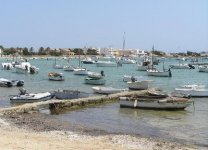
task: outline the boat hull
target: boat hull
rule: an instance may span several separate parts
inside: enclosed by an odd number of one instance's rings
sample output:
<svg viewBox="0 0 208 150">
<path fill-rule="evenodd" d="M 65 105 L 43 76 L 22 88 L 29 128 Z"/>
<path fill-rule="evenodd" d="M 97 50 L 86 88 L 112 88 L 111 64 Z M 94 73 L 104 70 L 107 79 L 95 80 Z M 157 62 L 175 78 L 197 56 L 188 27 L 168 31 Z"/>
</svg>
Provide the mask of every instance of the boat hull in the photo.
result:
<svg viewBox="0 0 208 150">
<path fill-rule="evenodd" d="M 124 89 L 118 89 L 110 87 L 92 87 L 94 93 L 103 94 L 111 94 L 118 93 L 126 90 Z"/>
<path fill-rule="evenodd" d="M 208 97 L 208 90 L 198 89 L 183 89 L 177 88 L 176 87 L 175 92 L 178 93 L 191 96 L 192 97 Z"/>
<path fill-rule="evenodd" d="M 86 78 L 85 80 L 85 84 L 98 85 L 103 85 L 107 82 L 106 81 L 105 79 L 96 79 L 90 78 Z"/>
<path fill-rule="evenodd" d="M 163 77 L 170 77 L 170 72 L 168 71 L 163 72 L 157 71 L 151 71 L 147 70 L 147 75 L 150 76 Z"/>
<path fill-rule="evenodd" d="M 96 65 L 98 67 L 117 67 L 117 63 L 111 62 L 97 62 Z"/>
<path fill-rule="evenodd" d="M 132 82 L 128 82 L 128 88 L 131 90 L 145 90 L 149 88 L 149 82 L 151 81 L 146 80 L 144 81 L 138 81 Z"/>
</svg>

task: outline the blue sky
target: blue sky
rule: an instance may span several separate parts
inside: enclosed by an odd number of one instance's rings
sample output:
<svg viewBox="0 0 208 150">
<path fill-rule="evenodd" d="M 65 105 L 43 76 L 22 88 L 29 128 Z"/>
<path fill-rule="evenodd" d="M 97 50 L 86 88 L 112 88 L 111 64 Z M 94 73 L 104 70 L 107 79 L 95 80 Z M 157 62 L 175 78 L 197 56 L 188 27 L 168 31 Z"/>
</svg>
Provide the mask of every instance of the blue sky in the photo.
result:
<svg viewBox="0 0 208 150">
<path fill-rule="evenodd" d="M 56 48 L 64 48 L 71 47 L 71 48 L 88 46 L 105 47 L 111 47 L 122 48 L 123 33 L 126 32 L 126 48 L 151 49 L 153 44 L 156 49 L 162 50 L 167 52 L 192 51 L 208 51 L 208 0 L 0 0 L 0 16 L 1 20 L 0 25 L 0 45 L 7 47 L 32 47 L 39 48 L 40 46 Z"/>
</svg>

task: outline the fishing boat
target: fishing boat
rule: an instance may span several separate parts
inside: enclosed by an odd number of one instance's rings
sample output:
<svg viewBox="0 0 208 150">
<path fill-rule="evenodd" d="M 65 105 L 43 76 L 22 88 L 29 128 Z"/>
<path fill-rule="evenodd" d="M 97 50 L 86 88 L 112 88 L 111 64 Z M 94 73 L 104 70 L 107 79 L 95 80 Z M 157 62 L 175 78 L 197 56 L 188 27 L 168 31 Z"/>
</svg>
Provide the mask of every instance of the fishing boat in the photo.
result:
<svg viewBox="0 0 208 150">
<path fill-rule="evenodd" d="M 20 94 L 16 95 L 10 97 L 10 102 L 15 103 L 31 103 L 35 102 L 44 101 L 51 99 L 53 96 L 53 94 L 49 92 L 37 93 L 26 93 L 26 90 L 22 88 L 20 90 Z"/>
<path fill-rule="evenodd" d="M 198 67 L 199 71 L 200 72 L 204 72 L 208 73 L 208 65 L 202 65 L 204 66 L 200 66 Z"/>
<path fill-rule="evenodd" d="M 97 61 L 96 64 L 97 67 L 116 67 L 119 65 L 115 62 L 109 61 Z"/>
<path fill-rule="evenodd" d="M 48 74 L 49 80 L 57 81 L 61 81 L 65 80 L 63 73 L 61 73 L 49 72 Z"/>
<path fill-rule="evenodd" d="M 59 91 L 54 91 L 54 95 L 56 99 L 73 99 L 84 98 L 89 96 L 89 93 L 84 92 L 76 90 L 57 90 Z"/>
<path fill-rule="evenodd" d="M 92 87 L 92 88 L 94 92 L 94 93 L 103 94 L 112 94 L 121 92 L 126 91 L 128 90 L 126 89 L 121 89 L 110 87 L 94 86 L 96 87 Z"/>
<path fill-rule="evenodd" d="M 193 103 L 193 101 L 189 99 L 185 98 L 177 97 L 170 96 L 162 94 L 163 95 L 157 94 L 150 94 L 148 93 L 144 95 L 135 95 L 127 97 L 121 97 L 119 98 L 120 102 L 120 107 L 140 108 L 145 109 L 151 109 L 168 110 L 179 110 L 184 109 Z"/>
<path fill-rule="evenodd" d="M 106 81 L 104 78 L 92 78 L 88 77 L 86 78 L 85 79 L 85 84 L 96 85 L 103 85 L 107 82 Z"/>
<path fill-rule="evenodd" d="M 3 87 L 9 87 L 18 86 L 19 87 L 24 85 L 24 80 L 9 80 L 4 78 L 0 78 L 0 86 Z"/>
<path fill-rule="evenodd" d="M 179 88 L 175 88 L 175 92 L 182 94 L 188 95 L 192 97 L 208 97 L 208 89 L 206 89 L 204 85 L 184 85 Z"/>
<path fill-rule="evenodd" d="M 149 88 L 150 84 L 150 82 L 153 82 L 150 80 L 144 80 L 138 81 L 134 80 L 126 83 L 128 83 L 128 88 L 131 90 L 145 90 Z"/>
</svg>

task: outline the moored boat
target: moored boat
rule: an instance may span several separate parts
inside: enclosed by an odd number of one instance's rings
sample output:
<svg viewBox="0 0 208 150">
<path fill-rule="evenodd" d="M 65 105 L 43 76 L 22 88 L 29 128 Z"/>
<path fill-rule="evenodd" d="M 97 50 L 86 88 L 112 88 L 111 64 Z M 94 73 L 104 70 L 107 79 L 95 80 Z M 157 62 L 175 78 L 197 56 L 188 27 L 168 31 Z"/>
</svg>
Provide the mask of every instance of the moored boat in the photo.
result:
<svg viewBox="0 0 208 150">
<path fill-rule="evenodd" d="M 133 80 L 138 81 L 144 80 L 146 79 L 142 76 L 134 76 L 128 75 L 124 75 L 123 78 L 124 83 L 125 82 L 129 82 Z"/>
<path fill-rule="evenodd" d="M 0 78 L 0 86 L 3 87 L 7 87 L 18 86 L 19 87 L 24 85 L 24 80 L 9 80 L 4 78 Z"/>
<path fill-rule="evenodd" d="M 168 96 L 169 95 L 155 95 L 148 94 L 144 95 L 140 95 L 127 97 L 120 97 L 120 107 L 140 108 L 147 109 L 157 109 L 174 110 L 183 109 L 187 107 L 193 103 L 193 101 L 189 99 L 185 98 Z"/>
<path fill-rule="evenodd" d="M 106 82 L 107 81 L 103 78 L 98 79 L 100 78 L 91 78 L 87 77 L 86 79 L 85 77 L 85 84 L 98 85 L 104 85 Z"/>
<path fill-rule="evenodd" d="M 172 77 L 172 74 L 170 69 L 166 70 L 160 71 L 154 68 L 152 69 L 148 69 L 147 71 L 147 75 L 150 76 L 163 77 Z"/>
<path fill-rule="evenodd" d="M 191 96 L 192 97 L 208 97 L 208 89 L 205 88 L 205 86 L 199 85 L 183 85 L 185 86 L 181 86 L 180 88 L 175 88 L 175 92 L 178 93 Z"/>
<path fill-rule="evenodd" d="M 199 71 L 200 72 L 204 72 L 208 73 L 208 65 L 203 65 L 198 67 Z"/>
<path fill-rule="evenodd" d="M 97 61 L 96 64 L 97 67 L 116 67 L 119 65 L 115 62 L 109 61 Z"/>
<path fill-rule="evenodd" d="M 65 66 L 63 68 L 64 71 L 74 71 L 75 68 L 73 66 L 69 65 Z"/>
<path fill-rule="evenodd" d="M 128 84 L 128 88 L 131 90 L 145 90 L 149 88 L 150 84 L 150 82 L 153 82 L 150 80 L 143 80 L 139 81 L 135 81 L 127 82 Z"/>
<path fill-rule="evenodd" d="M 54 91 L 54 94 L 55 98 L 60 99 L 73 99 L 84 98 L 89 96 L 89 94 L 81 91 L 75 90 L 57 90 L 59 91 Z"/>
<path fill-rule="evenodd" d="M 88 70 L 85 68 L 78 68 L 74 69 L 74 75 L 81 75 L 85 76 L 88 75 Z"/>
<path fill-rule="evenodd" d="M 48 74 L 49 80 L 57 81 L 61 81 L 65 80 L 63 73 L 61 73 L 49 72 Z"/>
</svg>

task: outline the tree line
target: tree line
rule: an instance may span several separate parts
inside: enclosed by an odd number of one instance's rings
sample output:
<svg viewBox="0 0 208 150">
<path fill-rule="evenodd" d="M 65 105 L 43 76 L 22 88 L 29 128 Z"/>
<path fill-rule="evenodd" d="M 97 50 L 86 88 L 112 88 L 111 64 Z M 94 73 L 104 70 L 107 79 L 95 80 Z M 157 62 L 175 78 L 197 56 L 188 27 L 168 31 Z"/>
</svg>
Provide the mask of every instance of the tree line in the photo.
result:
<svg viewBox="0 0 208 150">
<path fill-rule="evenodd" d="M 29 48 L 25 47 L 16 47 L 4 48 L 1 44 L 0 46 L 1 51 L 2 49 L 2 54 L 5 55 L 22 55 L 26 56 L 35 55 L 44 55 L 59 56 L 68 55 L 70 51 L 71 52 L 74 52 L 75 55 L 98 55 L 97 50 L 89 48 L 87 50 L 85 54 L 85 51 L 81 48 L 68 49 L 68 51 L 67 51 L 63 49 L 52 49 L 49 47 L 43 48 L 45 47 L 41 47 L 37 50 L 39 51 L 34 51 L 34 48 L 32 47 Z"/>
</svg>

